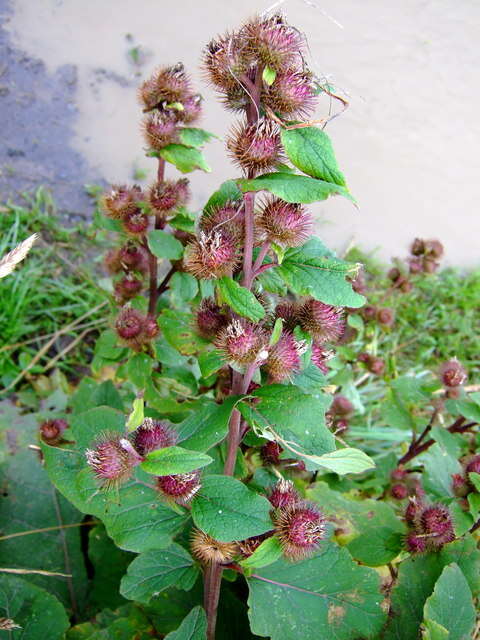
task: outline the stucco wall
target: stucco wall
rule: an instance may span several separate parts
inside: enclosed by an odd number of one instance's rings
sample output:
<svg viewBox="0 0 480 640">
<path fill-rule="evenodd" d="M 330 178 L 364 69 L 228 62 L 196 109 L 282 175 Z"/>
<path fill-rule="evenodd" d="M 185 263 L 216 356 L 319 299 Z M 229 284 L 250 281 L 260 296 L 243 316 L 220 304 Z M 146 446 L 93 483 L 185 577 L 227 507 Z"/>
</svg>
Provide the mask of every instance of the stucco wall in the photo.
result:
<svg viewBox="0 0 480 640">
<path fill-rule="evenodd" d="M 328 126 L 341 166 L 360 205 L 360 212 L 338 197 L 316 206 L 322 239 L 341 249 L 353 239 L 366 249 L 381 246 L 381 256 L 404 255 L 413 236 L 436 236 L 446 244 L 448 262 L 464 265 L 477 264 L 480 230 L 478 203 L 480 121 L 478 116 L 480 52 L 480 2 L 473 0 L 321 0 L 315 3 L 289 0 L 280 5 L 290 21 L 306 32 L 309 39 L 313 68 L 348 95 L 351 105 L 347 112 Z M 128 34 L 149 53 L 142 74 L 156 64 L 173 63 L 182 58 L 200 84 L 198 59 L 203 46 L 211 37 L 239 24 L 244 18 L 273 4 L 265 1 L 185 0 L 62 0 L 14 0 L 13 13 L 7 27 L 15 45 L 45 61 L 51 74 L 63 64 L 77 64 L 78 76 L 75 99 L 79 108 L 70 143 L 87 158 L 92 167 L 107 180 L 117 181 L 131 178 L 133 164 L 147 168 L 150 161 L 142 158 L 133 67 L 128 57 Z M 196 173 L 192 178 L 196 206 L 200 206 L 221 181 L 232 175 L 220 140 L 206 151 L 213 170 L 209 175 Z M 224 136 L 232 119 L 218 104 L 207 100 L 203 127 Z M 201 91 L 208 98 L 211 92 L 202 84 Z"/>
</svg>

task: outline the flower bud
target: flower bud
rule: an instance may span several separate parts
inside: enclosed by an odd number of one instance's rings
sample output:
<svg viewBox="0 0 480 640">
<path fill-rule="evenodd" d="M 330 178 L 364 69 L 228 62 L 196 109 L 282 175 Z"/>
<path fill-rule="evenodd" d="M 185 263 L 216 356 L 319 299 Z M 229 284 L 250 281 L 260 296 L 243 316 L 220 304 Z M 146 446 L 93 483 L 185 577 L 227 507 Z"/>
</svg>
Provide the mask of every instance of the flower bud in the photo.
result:
<svg viewBox="0 0 480 640">
<path fill-rule="evenodd" d="M 283 318 L 283 328 L 287 331 L 293 331 L 296 326 L 300 324 L 300 312 L 301 306 L 295 301 L 283 301 L 276 305 L 275 312 L 275 318 Z"/>
<path fill-rule="evenodd" d="M 313 504 L 306 502 L 300 502 L 279 510 L 275 517 L 275 527 L 277 535 L 283 550 L 284 556 L 292 560 L 297 560 L 307 556 L 314 552 L 325 535 L 325 520 L 323 516 Z"/>
<path fill-rule="evenodd" d="M 179 63 L 174 66 L 157 69 L 139 88 L 139 99 L 143 104 L 147 112 L 157 107 L 161 107 L 164 103 L 168 104 L 178 102 L 182 103 L 190 93 L 190 85 L 189 80 L 185 72 L 183 64 Z"/>
<path fill-rule="evenodd" d="M 105 435 L 96 445 L 93 449 L 87 449 L 85 453 L 88 464 L 101 484 L 103 488 L 109 489 L 125 481 L 131 477 L 134 467 L 139 464 L 142 460 L 141 456 L 136 452 L 130 442 L 118 434 Z"/>
<path fill-rule="evenodd" d="M 343 308 L 329 305 L 311 298 L 305 302 L 300 311 L 300 323 L 302 328 L 313 336 L 317 343 L 334 342 L 338 340 L 344 332 L 345 328 L 345 323 L 343 315 Z"/>
<path fill-rule="evenodd" d="M 418 520 L 422 511 L 424 506 L 421 501 L 414 498 L 410 498 L 409 504 L 407 505 L 404 516 L 406 523 L 411 526 Z"/>
<path fill-rule="evenodd" d="M 280 462 L 280 455 L 283 449 L 277 442 L 273 441 L 269 441 L 263 445 L 260 450 L 260 456 L 262 461 L 264 465 L 278 465 Z"/>
<path fill-rule="evenodd" d="M 278 72 L 300 60 L 306 45 L 305 39 L 299 31 L 288 25 L 282 15 L 277 13 L 269 17 L 256 17 L 246 23 L 241 32 L 242 37 L 246 39 L 248 51 L 265 66 L 269 67 Z"/>
<path fill-rule="evenodd" d="M 365 279 L 365 275 L 363 270 L 359 270 L 356 276 L 351 281 L 352 287 L 354 291 L 360 294 L 366 294 L 367 290 L 367 285 Z"/>
<path fill-rule="evenodd" d="M 426 551 L 427 545 L 426 538 L 416 534 L 415 532 L 410 532 L 405 539 L 405 545 L 407 550 L 411 553 L 421 553 Z"/>
<path fill-rule="evenodd" d="M 68 423 L 63 419 L 50 419 L 43 422 L 40 426 L 40 435 L 43 441 L 50 446 L 54 446 L 58 444 L 62 439 L 63 432 L 68 428 Z"/>
<path fill-rule="evenodd" d="M 240 259 L 237 244 L 232 236 L 225 231 L 217 231 L 208 233 L 199 232 L 199 238 L 189 244 L 186 248 L 184 260 L 185 270 L 200 279 L 215 279 L 224 276 L 231 275 L 238 264 Z"/>
<path fill-rule="evenodd" d="M 119 258 L 124 269 L 128 271 L 132 270 L 142 273 L 146 273 L 148 270 L 148 255 L 146 250 L 140 246 L 132 244 L 125 244 L 119 251 Z"/>
<path fill-rule="evenodd" d="M 398 467 L 392 471 L 390 475 L 391 479 L 395 481 L 400 481 L 404 480 L 407 476 L 407 471 L 401 467 Z"/>
<path fill-rule="evenodd" d="M 168 213 L 176 209 L 185 205 L 190 196 L 189 183 L 187 179 L 181 179 L 177 181 L 168 180 L 156 183 L 149 189 L 149 202 L 155 215 L 163 217 Z"/>
<path fill-rule="evenodd" d="M 452 474 L 452 489 L 455 495 L 456 496 L 462 498 L 466 496 L 470 491 L 470 487 L 468 482 L 465 477 L 461 474 Z"/>
<path fill-rule="evenodd" d="M 262 96 L 262 103 L 269 107 L 273 111 L 283 117 L 289 116 L 294 117 L 305 117 L 309 115 L 314 111 L 318 98 L 312 74 L 307 71 L 298 71 L 294 69 L 290 69 L 277 74 L 272 85 L 266 88 Z"/>
<path fill-rule="evenodd" d="M 424 254 L 425 250 L 425 244 L 423 240 L 418 238 L 415 238 L 413 242 L 411 247 L 410 252 L 413 256 L 420 256 Z"/>
<path fill-rule="evenodd" d="M 142 128 L 144 137 L 147 144 L 152 150 L 159 150 L 167 145 L 177 141 L 178 137 L 178 128 L 176 119 L 171 114 L 155 110 L 148 113 L 145 117 L 142 123 Z"/>
<path fill-rule="evenodd" d="M 423 259 L 422 263 L 423 271 L 428 274 L 431 274 L 437 271 L 438 267 L 440 266 L 438 262 L 437 262 L 432 258 L 426 255 Z"/>
<path fill-rule="evenodd" d="M 307 213 L 304 206 L 300 204 L 288 203 L 278 198 L 269 198 L 265 203 L 261 212 L 257 217 L 256 223 L 263 240 L 267 240 L 286 247 L 295 247 L 304 244 L 311 234 L 313 225 L 313 219 L 309 213 Z"/>
<path fill-rule="evenodd" d="M 250 323 L 237 320 L 233 320 L 228 326 L 221 330 L 214 342 L 215 346 L 224 353 L 227 360 L 241 365 L 245 365 L 257 362 L 262 363 L 269 354 L 266 350 L 267 342 L 267 338 L 262 329 Z"/>
<path fill-rule="evenodd" d="M 376 316 L 378 323 L 386 327 L 390 327 L 393 326 L 395 319 L 395 312 L 390 308 L 386 307 L 384 308 L 378 309 Z"/>
<path fill-rule="evenodd" d="M 203 338 L 211 339 L 215 337 L 219 332 L 223 328 L 228 324 L 228 317 L 222 313 L 221 308 L 214 302 L 213 298 L 206 298 L 202 300 L 196 314 L 196 330 Z"/>
<path fill-rule="evenodd" d="M 340 395 L 336 395 L 333 400 L 332 404 L 329 410 L 333 415 L 342 416 L 351 416 L 354 412 L 354 407 L 350 400 L 344 396 Z"/>
<path fill-rule="evenodd" d="M 238 166 L 248 174 L 254 174 L 272 169 L 283 160 L 282 150 L 278 126 L 272 121 L 264 118 L 253 124 L 244 123 L 235 125 L 227 141 L 227 145 L 231 156 Z"/>
<path fill-rule="evenodd" d="M 128 274 L 119 281 L 115 283 L 114 288 L 116 296 L 122 303 L 127 301 L 133 298 L 140 293 L 143 287 L 143 281 L 130 274 Z"/>
<path fill-rule="evenodd" d="M 439 259 L 443 256 L 444 252 L 444 248 L 441 242 L 435 239 L 434 239 L 424 241 L 424 251 L 427 256 L 430 256 L 435 259 Z"/>
<path fill-rule="evenodd" d="M 376 307 L 372 305 L 366 305 L 362 308 L 361 313 L 363 317 L 365 321 L 375 320 L 378 311 Z"/>
<path fill-rule="evenodd" d="M 409 260 L 409 270 L 411 274 L 418 274 L 422 272 L 423 270 L 423 264 L 422 260 L 418 259 L 413 259 L 413 258 Z"/>
<path fill-rule="evenodd" d="M 301 500 L 297 491 L 296 491 L 292 482 L 288 480 L 280 479 L 273 487 L 268 498 L 274 508 L 279 509 L 289 507 L 296 504 Z"/>
<path fill-rule="evenodd" d="M 141 188 L 137 185 L 130 187 L 123 185 L 118 186 L 113 186 L 111 191 L 103 196 L 101 201 L 102 207 L 106 215 L 114 219 L 123 219 L 127 214 L 135 212 L 138 208 L 138 203 L 142 200 L 143 196 Z"/>
<path fill-rule="evenodd" d="M 228 202 L 221 206 L 214 208 L 207 213 L 203 214 L 200 220 L 199 229 L 205 233 L 213 233 L 217 231 L 221 232 L 226 231 L 228 235 L 235 239 L 238 243 L 243 242 L 244 236 L 244 221 L 243 204 L 233 201 Z"/>
<path fill-rule="evenodd" d="M 385 368 L 385 363 L 382 359 L 364 352 L 358 355 L 358 360 L 364 363 L 368 371 L 376 375 L 383 375 Z"/>
<path fill-rule="evenodd" d="M 189 95 L 182 103 L 184 109 L 179 111 L 179 119 L 185 124 L 190 124 L 198 120 L 201 115 L 202 109 L 202 96 L 198 94 Z"/>
<path fill-rule="evenodd" d="M 247 73 L 252 61 L 251 57 L 246 50 L 245 43 L 238 34 L 227 35 L 211 41 L 207 46 L 204 52 L 202 65 L 206 78 L 218 89 L 225 92 L 232 90 L 238 89 L 240 76 Z"/>
<path fill-rule="evenodd" d="M 349 424 L 349 420 L 346 418 L 337 418 L 334 423 L 335 433 L 336 435 L 344 433 L 348 430 Z"/>
<path fill-rule="evenodd" d="M 133 433 L 131 437 L 132 443 L 136 451 L 142 456 L 144 456 L 152 451 L 175 445 L 177 438 L 176 433 L 164 422 L 159 421 L 146 417 L 143 422 Z"/>
<path fill-rule="evenodd" d="M 457 387 L 463 384 L 467 380 L 467 375 L 465 370 L 459 361 L 455 358 L 454 358 L 442 364 L 440 368 L 440 377 L 444 386 L 449 387 Z"/>
<path fill-rule="evenodd" d="M 426 534 L 427 547 L 432 550 L 438 550 L 445 544 L 454 540 L 455 536 L 454 532 L 452 519 L 448 508 L 442 504 L 435 504 L 424 509 L 421 515 L 418 528 L 420 532 Z"/>
<path fill-rule="evenodd" d="M 469 459 L 469 460 L 465 468 L 465 471 L 467 474 L 472 472 L 480 474 L 480 455 L 476 455 Z"/>
<path fill-rule="evenodd" d="M 226 563 L 232 560 L 238 554 L 238 547 L 236 542 L 221 542 L 213 538 L 204 532 L 198 529 L 194 529 L 192 533 L 191 544 L 191 550 L 193 555 L 201 562 L 205 564 L 222 563 Z"/>
<path fill-rule="evenodd" d="M 133 236 L 143 236 L 148 229 L 149 222 L 148 217 L 139 207 L 135 211 L 127 213 L 123 218 L 122 223 L 123 229 L 129 234 Z"/>
<path fill-rule="evenodd" d="M 264 365 L 264 369 L 268 374 L 270 382 L 277 383 L 291 378 L 293 374 L 299 371 L 301 366 L 300 356 L 306 349 L 304 341 L 300 342 L 296 341 L 293 335 L 289 333 L 283 332 L 277 343 L 269 347 L 268 353 L 268 357 Z"/>
<path fill-rule="evenodd" d="M 238 542 L 239 550 L 241 554 L 245 557 L 250 557 L 256 550 L 264 540 L 270 537 L 268 533 L 251 537 L 245 540 Z"/>
<path fill-rule="evenodd" d="M 396 483 L 391 487 L 390 492 L 392 497 L 397 500 L 401 500 L 405 499 L 408 495 L 408 490 L 405 484 Z"/>
<path fill-rule="evenodd" d="M 123 267 L 120 255 L 120 251 L 117 249 L 110 249 L 106 254 L 104 258 L 104 265 L 108 273 L 115 274 L 121 271 Z"/>
<path fill-rule="evenodd" d="M 321 343 L 314 341 L 312 344 L 311 362 L 325 375 L 328 373 L 329 369 L 327 363 L 331 359 L 333 352 L 325 349 Z"/>
<path fill-rule="evenodd" d="M 125 344 L 136 351 L 140 351 L 143 345 L 147 344 L 150 340 L 158 334 L 158 326 L 155 319 L 151 316 L 144 316 L 136 309 L 126 306 L 121 309 L 119 314 L 116 319 L 115 328 L 118 335 Z"/>
<path fill-rule="evenodd" d="M 398 281 L 398 280 L 402 275 L 400 271 L 397 267 L 392 267 L 387 273 L 387 277 L 394 283 Z"/>
<path fill-rule="evenodd" d="M 157 477 L 157 488 L 166 498 L 170 499 L 179 504 L 185 505 L 194 497 L 201 487 L 200 476 L 200 471 L 197 470 L 187 473 L 163 476 Z"/>
</svg>

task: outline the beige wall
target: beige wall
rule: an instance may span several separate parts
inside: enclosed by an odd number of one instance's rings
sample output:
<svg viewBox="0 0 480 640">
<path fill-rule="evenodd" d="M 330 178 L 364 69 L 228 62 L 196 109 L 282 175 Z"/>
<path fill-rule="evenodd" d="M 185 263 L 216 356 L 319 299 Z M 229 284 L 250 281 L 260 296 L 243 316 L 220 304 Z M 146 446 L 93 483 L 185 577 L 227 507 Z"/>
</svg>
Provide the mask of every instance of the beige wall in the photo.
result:
<svg viewBox="0 0 480 640">
<path fill-rule="evenodd" d="M 382 247 L 381 256 L 404 255 L 412 236 L 436 236 L 446 244 L 448 262 L 464 265 L 479 264 L 480 217 L 478 211 L 480 120 L 478 113 L 480 53 L 480 0 L 318 0 L 311 2 L 288 0 L 281 5 L 290 21 L 306 32 L 309 39 L 314 70 L 347 93 L 352 106 L 346 113 L 328 126 L 340 164 L 360 205 L 360 212 L 337 197 L 316 206 L 321 238 L 340 249 L 353 239 L 366 248 Z M 131 178 L 133 162 L 148 168 L 150 161 L 142 158 L 135 89 L 94 70 L 102 68 L 133 80 L 133 71 L 126 52 L 131 45 L 124 36 L 128 33 L 152 55 L 143 69 L 144 74 L 155 64 L 172 63 L 182 58 L 200 83 L 197 63 L 202 47 L 212 36 L 236 25 L 254 12 L 268 7 L 275 1 L 176 0 L 13 0 L 14 14 L 8 26 L 14 42 L 29 53 L 43 59 L 51 70 L 64 63 L 78 64 L 79 76 L 77 99 L 80 109 L 72 144 L 81 151 L 106 179 L 116 181 Z M 197 173 L 192 177 L 196 205 L 200 205 L 222 180 L 232 175 L 219 141 L 206 151 L 214 172 L 208 175 Z M 224 136 L 232 119 L 217 103 L 207 102 L 203 127 Z M 202 83 L 201 92 L 208 97 L 209 92 Z"/>
</svg>

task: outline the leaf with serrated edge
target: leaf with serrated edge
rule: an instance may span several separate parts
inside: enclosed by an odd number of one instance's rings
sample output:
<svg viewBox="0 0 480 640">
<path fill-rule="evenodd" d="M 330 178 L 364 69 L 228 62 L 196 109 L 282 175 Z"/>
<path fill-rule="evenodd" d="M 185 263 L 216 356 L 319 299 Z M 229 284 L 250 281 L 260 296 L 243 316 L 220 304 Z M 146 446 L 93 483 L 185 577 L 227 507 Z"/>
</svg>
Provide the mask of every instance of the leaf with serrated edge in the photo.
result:
<svg viewBox="0 0 480 640">
<path fill-rule="evenodd" d="M 207 621 L 204 609 L 196 605 L 184 619 L 178 629 L 165 636 L 165 640 L 206 640 Z"/>
<path fill-rule="evenodd" d="M 228 476 L 212 475 L 204 478 L 201 489 L 192 501 L 191 515 L 196 526 L 216 539 L 225 542 L 246 538 L 265 533 L 274 527 L 270 518 L 271 505 L 265 497 L 258 495 L 250 490 L 240 481 Z"/>
<path fill-rule="evenodd" d="M 145 472 L 159 476 L 181 474 L 190 472 L 208 465 L 213 461 L 211 457 L 203 453 L 189 450 L 176 446 L 171 446 L 149 452 L 140 466 Z"/>
<path fill-rule="evenodd" d="M 252 292 L 239 284 L 231 278 L 225 276 L 219 279 L 217 283 L 220 294 L 227 305 L 238 314 L 254 322 L 257 322 L 265 317 L 266 313 L 263 307 Z"/>
<path fill-rule="evenodd" d="M 346 186 L 346 181 L 337 164 L 331 141 L 326 132 L 316 127 L 302 127 L 294 129 L 282 129 L 281 134 L 282 143 L 286 153 L 292 163 L 302 171 L 312 177 L 342 186 Z"/>
<path fill-rule="evenodd" d="M 457 564 L 453 563 L 446 566 L 443 570 L 435 585 L 432 595 L 426 600 L 424 608 L 424 616 L 426 627 L 429 628 L 429 622 L 432 621 L 444 627 L 449 633 L 448 640 L 469 640 L 475 621 L 475 609 L 473 605 L 471 591 L 463 574 Z"/>
<path fill-rule="evenodd" d="M 359 566 L 353 561 L 347 551 L 330 542 L 324 542 L 318 555 L 294 564 L 282 559 L 266 568 L 257 570 L 247 580 L 250 591 L 248 602 L 251 627 L 254 634 L 274 640 L 291 640 L 298 637 L 349 640 L 353 638 L 376 638 L 387 617 L 380 605 L 383 598 L 380 591 L 380 578 L 373 569 Z"/>
<path fill-rule="evenodd" d="M 354 202 L 356 201 L 345 187 L 311 177 L 281 172 L 273 172 L 258 177 L 254 179 L 241 179 L 237 180 L 237 184 L 243 192 L 259 191 L 268 191 L 287 202 L 308 204 L 313 202 L 322 201 L 333 195 L 341 195 Z"/>
<path fill-rule="evenodd" d="M 126 574 L 121 580 L 120 592 L 125 598 L 146 604 L 153 598 L 169 587 L 173 586 L 187 591 L 193 587 L 198 575 L 198 568 L 193 564 L 193 560 L 189 553 L 178 544 L 174 543 L 166 549 L 148 551 L 139 555 L 129 566 Z"/>
</svg>

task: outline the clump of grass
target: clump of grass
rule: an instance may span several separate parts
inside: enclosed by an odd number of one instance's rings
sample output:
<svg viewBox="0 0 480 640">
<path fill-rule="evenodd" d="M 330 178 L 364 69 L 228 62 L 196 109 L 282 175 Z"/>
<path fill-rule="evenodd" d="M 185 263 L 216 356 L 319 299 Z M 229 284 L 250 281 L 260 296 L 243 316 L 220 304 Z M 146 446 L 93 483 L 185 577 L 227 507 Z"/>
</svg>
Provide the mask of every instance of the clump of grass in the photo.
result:
<svg viewBox="0 0 480 640">
<path fill-rule="evenodd" d="M 43 373 L 56 367 L 70 375 L 75 375 L 79 368 L 90 360 L 95 330 L 104 324 L 105 310 L 95 308 L 105 302 L 105 293 L 100 290 L 92 277 L 92 269 L 87 269 L 85 255 L 94 252 L 94 240 L 88 238 L 85 229 L 80 225 L 69 229 L 60 225 L 52 199 L 46 190 L 40 187 L 32 197 L 25 197 L 25 206 L 9 203 L 0 208 L 0 255 L 4 254 L 34 232 L 39 232 L 40 238 L 24 262 L 9 276 L 0 281 L 0 333 L 2 337 L 0 349 L 0 379 L 3 387 L 10 387 L 20 373 L 30 366 L 26 377 Z M 58 333 L 72 323 L 76 323 L 71 329 Z M 76 338 L 75 346 L 70 347 Z M 83 333 L 82 340 L 77 339 Z"/>
</svg>

